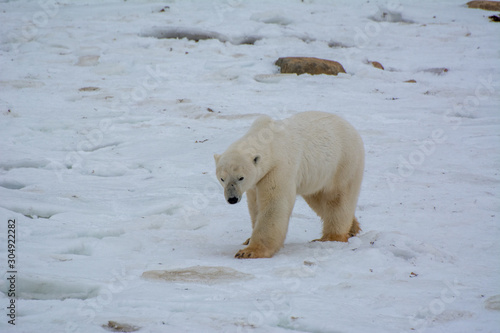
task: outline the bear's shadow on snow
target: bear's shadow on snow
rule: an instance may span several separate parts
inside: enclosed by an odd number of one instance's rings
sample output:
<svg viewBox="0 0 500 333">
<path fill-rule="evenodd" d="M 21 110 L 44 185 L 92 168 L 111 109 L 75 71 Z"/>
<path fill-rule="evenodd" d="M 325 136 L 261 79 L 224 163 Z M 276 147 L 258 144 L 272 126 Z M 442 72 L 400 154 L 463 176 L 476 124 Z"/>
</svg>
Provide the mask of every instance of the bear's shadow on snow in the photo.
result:
<svg viewBox="0 0 500 333">
<path fill-rule="evenodd" d="M 349 239 L 348 243 L 340 242 L 317 242 L 311 241 L 306 244 L 299 242 L 285 243 L 285 245 L 276 256 L 276 258 L 285 257 L 296 257 L 304 258 L 305 262 L 315 263 L 341 257 L 348 253 L 358 252 L 361 257 L 363 252 L 369 251 L 376 249 L 384 257 L 393 258 L 399 262 L 404 262 L 413 264 L 423 257 L 430 257 L 435 261 L 443 263 L 455 263 L 455 257 L 430 244 L 414 239 L 407 235 L 397 232 L 383 232 L 369 231 Z"/>
</svg>

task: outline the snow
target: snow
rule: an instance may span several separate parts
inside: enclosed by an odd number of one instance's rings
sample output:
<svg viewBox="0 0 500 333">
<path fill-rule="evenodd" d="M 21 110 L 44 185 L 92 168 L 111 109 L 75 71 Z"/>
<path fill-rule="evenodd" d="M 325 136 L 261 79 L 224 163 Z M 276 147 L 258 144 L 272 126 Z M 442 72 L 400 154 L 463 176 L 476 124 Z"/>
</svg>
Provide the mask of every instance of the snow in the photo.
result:
<svg viewBox="0 0 500 333">
<path fill-rule="evenodd" d="M 83 1 L 0 1 L 0 172 L 1 268 L 7 272 L 7 220 L 16 220 L 16 326 L 8 324 L 10 273 L 5 273 L 0 286 L 0 303 L 4 311 L 0 324 L 1 332 L 107 332 L 112 321 L 141 332 L 496 332 L 500 331 L 499 158 L 500 146 L 498 25 L 487 20 L 490 12 L 466 8 L 465 1 L 409 2 L 291 1 Z M 363 231 L 347 243 L 311 243 L 321 232 L 320 220 L 301 198 L 297 199 L 284 248 L 271 259 L 239 260 L 232 258 L 252 232 L 246 203 L 229 207 L 216 180 L 212 154 L 221 152 L 244 133 L 259 113 L 279 119 L 306 110 L 328 111 L 346 117 L 360 132 L 366 144 L 366 170 L 357 212 Z M 348 73 L 337 76 L 280 75 L 274 62 L 282 56 L 309 56 L 339 61 Z M 378 61 L 385 67 L 384 71 L 372 67 L 370 61 Z"/>
</svg>

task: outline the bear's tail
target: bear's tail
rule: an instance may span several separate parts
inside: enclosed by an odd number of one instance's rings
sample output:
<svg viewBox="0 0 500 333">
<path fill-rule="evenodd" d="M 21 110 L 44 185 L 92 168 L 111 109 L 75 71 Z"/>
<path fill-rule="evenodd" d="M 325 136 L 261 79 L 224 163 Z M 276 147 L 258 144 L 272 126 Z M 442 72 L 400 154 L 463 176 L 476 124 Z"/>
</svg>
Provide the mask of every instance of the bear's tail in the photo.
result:
<svg viewBox="0 0 500 333">
<path fill-rule="evenodd" d="M 352 237 L 357 235 L 361 230 L 358 220 L 354 216 L 352 223 L 351 228 L 349 232 L 349 237 Z"/>
</svg>

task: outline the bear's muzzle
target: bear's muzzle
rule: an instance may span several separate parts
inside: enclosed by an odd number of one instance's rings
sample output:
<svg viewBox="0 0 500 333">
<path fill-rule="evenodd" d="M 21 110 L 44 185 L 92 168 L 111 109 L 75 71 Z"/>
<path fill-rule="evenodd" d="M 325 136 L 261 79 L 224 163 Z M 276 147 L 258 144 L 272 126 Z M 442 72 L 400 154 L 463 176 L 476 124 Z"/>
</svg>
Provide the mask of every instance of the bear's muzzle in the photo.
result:
<svg viewBox="0 0 500 333">
<path fill-rule="evenodd" d="M 225 195 L 226 199 L 229 204 L 235 204 L 239 202 L 241 198 L 241 195 L 237 187 L 234 183 L 229 183 L 231 184 L 228 184 L 225 190 Z"/>
</svg>

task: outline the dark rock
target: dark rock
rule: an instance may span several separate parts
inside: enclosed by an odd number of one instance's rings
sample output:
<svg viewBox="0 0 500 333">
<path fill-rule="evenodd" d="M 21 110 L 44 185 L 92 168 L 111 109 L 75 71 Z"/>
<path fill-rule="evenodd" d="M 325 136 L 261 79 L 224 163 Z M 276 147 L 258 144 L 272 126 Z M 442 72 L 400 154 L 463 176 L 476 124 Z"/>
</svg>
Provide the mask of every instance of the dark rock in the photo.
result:
<svg viewBox="0 0 500 333">
<path fill-rule="evenodd" d="M 467 3 L 468 8 L 473 8 L 486 10 L 493 11 L 500 11 L 500 1 L 471 1 Z"/>
<path fill-rule="evenodd" d="M 280 73 L 294 73 L 298 75 L 302 74 L 306 74 L 316 75 L 321 74 L 334 75 L 338 75 L 338 73 L 346 73 L 345 70 L 341 64 L 335 61 L 315 58 L 313 57 L 284 57 L 278 59 L 275 63 L 275 65 L 280 66 Z"/>
<path fill-rule="evenodd" d="M 94 87 L 90 86 L 88 87 L 83 87 L 79 89 L 79 91 L 86 92 L 93 91 L 97 91 L 101 89 L 98 87 Z"/>
</svg>

